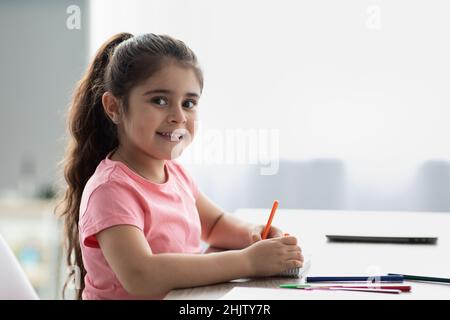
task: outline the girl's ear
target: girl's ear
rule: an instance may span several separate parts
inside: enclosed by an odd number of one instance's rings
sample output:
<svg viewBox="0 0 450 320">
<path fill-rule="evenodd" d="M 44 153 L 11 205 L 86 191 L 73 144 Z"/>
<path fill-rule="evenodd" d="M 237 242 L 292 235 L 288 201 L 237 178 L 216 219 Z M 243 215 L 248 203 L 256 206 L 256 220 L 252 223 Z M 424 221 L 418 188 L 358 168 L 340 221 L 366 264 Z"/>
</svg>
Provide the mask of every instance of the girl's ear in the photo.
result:
<svg viewBox="0 0 450 320">
<path fill-rule="evenodd" d="M 102 95 L 102 102 L 104 110 L 107 115 L 111 120 L 113 122 L 117 125 L 120 121 L 121 114 L 120 111 L 120 103 L 119 99 L 114 96 L 111 92 L 107 91 Z"/>
</svg>

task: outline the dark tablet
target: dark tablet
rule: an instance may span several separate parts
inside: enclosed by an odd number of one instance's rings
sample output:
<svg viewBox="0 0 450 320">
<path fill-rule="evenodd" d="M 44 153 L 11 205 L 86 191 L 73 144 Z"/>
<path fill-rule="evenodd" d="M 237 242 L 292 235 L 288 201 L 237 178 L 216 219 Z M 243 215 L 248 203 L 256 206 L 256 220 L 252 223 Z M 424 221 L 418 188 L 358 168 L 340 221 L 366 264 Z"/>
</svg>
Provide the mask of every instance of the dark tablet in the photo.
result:
<svg viewBox="0 0 450 320">
<path fill-rule="evenodd" d="M 392 243 L 415 244 L 436 244 L 438 239 L 437 237 L 392 237 L 370 236 L 360 236 L 338 235 L 326 235 L 326 236 L 330 242 L 352 242 L 375 243 Z"/>
</svg>

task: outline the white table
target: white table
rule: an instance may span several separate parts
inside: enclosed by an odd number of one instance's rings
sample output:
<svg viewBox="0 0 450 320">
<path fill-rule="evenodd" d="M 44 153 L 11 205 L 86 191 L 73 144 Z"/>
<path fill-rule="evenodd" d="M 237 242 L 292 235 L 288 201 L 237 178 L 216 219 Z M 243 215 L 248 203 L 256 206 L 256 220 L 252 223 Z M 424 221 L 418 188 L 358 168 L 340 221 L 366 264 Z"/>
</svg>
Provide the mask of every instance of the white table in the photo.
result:
<svg viewBox="0 0 450 320">
<path fill-rule="evenodd" d="M 396 273 L 442 277 L 450 278 L 450 213 L 412 212 L 328 211 L 310 210 L 287 210 L 279 209 L 272 224 L 297 237 L 305 255 L 311 258 L 310 275 L 381 275 L 389 273 Z M 397 295 L 373 293 L 333 291 L 309 291 L 290 289 L 274 289 L 284 283 L 300 283 L 300 280 L 281 278 L 269 278 L 265 279 L 242 279 L 226 283 L 186 289 L 172 290 L 165 299 L 219 299 L 223 297 L 231 299 L 389 299 L 450 299 L 450 285 L 405 281 L 404 285 L 412 285 L 412 292 Z M 332 243 L 327 241 L 325 234 L 336 234 L 396 236 L 439 236 L 438 244 L 434 245 L 345 243 Z M 235 213 L 239 218 L 256 223 L 266 223 L 270 209 L 240 209 Z"/>
</svg>

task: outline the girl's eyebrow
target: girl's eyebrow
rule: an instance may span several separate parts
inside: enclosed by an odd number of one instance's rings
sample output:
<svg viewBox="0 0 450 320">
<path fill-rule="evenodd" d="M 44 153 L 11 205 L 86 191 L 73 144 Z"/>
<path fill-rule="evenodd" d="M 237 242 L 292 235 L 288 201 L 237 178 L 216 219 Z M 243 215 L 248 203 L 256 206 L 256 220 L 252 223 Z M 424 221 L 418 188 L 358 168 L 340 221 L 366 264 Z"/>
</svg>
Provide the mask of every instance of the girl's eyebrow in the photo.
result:
<svg viewBox="0 0 450 320">
<path fill-rule="evenodd" d="M 149 90 L 144 93 L 143 96 L 149 95 L 157 93 L 168 94 L 173 94 L 173 91 L 165 89 L 157 89 L 153 90 Z M 186 96 L 199 98 L 200 97 L 199 94 L 191 92 L 188 92 L 184 95 Z"/>
</svg>

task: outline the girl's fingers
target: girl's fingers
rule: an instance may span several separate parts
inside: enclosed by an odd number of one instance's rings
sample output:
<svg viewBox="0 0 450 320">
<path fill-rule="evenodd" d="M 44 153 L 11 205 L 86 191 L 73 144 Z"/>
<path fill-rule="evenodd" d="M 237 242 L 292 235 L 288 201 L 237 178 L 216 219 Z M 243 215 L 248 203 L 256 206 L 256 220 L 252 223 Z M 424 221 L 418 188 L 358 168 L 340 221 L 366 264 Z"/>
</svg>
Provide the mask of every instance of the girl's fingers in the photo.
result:
<svg viewBox="0 0 450 320">
<path fill-rule="evenodd" d="M 252 236 L 252 243 L 254 243 L 261 240 L 261 235 L 258 233 L 253 233 Z"/>
<path fill-rule="evenodd" d="M 264 226 L 260 225 L 256 225 L 251 229 L 250 234 L 250 239 L 251 243 L 254 243 L 261 240 L 262 238 L 262 234 Z"/>
<path fill-rule="evenodd" d="M 304 261 L 304 258 L 300 252 L 296 251 L 297 252 L 290 252 L 288 256 L 288 259 L 291 260 L 295 260 Z"/>
<path fill-rule="evenodd" d="M 297 240 L 296 237 L 292 236 L 285 236 L 287 237 L 282 237 L 281 240 L 282 243 L 288 245 L 295 245 L 297 244 Z"/>
<path fill-rule="evenodd" d="M 293 246 L 289 246 L 288 252 L 302 252 L 301 246 L 300 248 L 298 245 L 291 245 Z"/>
<path fill-rule="evenodd" d="M 271 229 L 270 229 L 268 237 L 271 238 L 282 237 L 283 235 L 283 233 L 279 228 L 275 227 L 271 227 Z"/>
<path fill-rule="evenodd" d="M 287 267 L 288 269 L 293 268 L 301 267 L 303 266 L 303 262 L 302 261 L 294 260 L 291 260 L 287 261 Z"/>
</svg>

